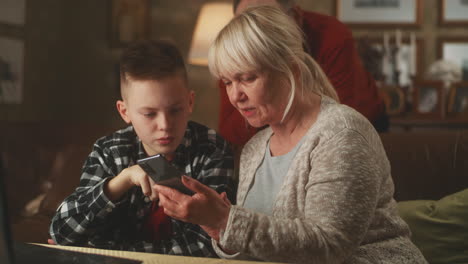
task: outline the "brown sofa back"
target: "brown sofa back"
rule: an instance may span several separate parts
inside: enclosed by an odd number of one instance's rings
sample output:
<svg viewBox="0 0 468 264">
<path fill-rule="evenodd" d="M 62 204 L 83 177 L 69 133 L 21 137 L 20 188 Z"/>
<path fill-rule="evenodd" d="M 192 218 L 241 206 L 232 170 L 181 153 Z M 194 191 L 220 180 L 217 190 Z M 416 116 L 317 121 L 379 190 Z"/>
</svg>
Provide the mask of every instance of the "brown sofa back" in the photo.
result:
<svg viewBox="0 0 468 264">
<path fill-rule="evenodd" d="M 381 138 L 385 148 L 392 167 L 392 175 L 395 186 L 395 194 L 394 196 L 397 201 L 422 199 L 439 199 L 446 195 L 468 188 L 468 132 L 458 131 L 424 131 L 422 132 L 392 133 L 381 134 Z"/>
<path fill-rule="evenodd" d="M 78 184 L 81 168 L 96 139 L 110 133 L 119 128 L 118 126 L 94 124 L 38 122 L 34 123 L 8 123 L 2 122 L 0 126 L 0 150 L 8 175 L 6 183 L 10 214 L 13 221 L 17 218 L 26 204 L 40 194 L 48 191 L 41 208 L 52 214 L 61 200 L 71 192 Z"/>
</svg>

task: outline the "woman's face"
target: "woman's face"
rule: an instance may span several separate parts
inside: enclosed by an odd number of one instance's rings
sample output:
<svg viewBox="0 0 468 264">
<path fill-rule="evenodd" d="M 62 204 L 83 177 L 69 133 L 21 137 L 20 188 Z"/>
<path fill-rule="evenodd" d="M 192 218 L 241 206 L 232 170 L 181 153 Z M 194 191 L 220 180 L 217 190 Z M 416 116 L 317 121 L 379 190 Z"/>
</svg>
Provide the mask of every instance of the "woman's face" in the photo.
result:
<svg viewBox="0 0 468 264">
<path fill-rule="evenodd" d="M 262 72 L 247 72 L 231 74 L 221 77 L 225 85 L 227 93 L 231 103 L 241 114 L 248 122 L 252 127 L 260 127 L 280 123 L 283 113 L 288 101 L 289 95 L 289 87 L 285 84 L 288 82 L 283 81 L 275 75 Z"/>
</svg>

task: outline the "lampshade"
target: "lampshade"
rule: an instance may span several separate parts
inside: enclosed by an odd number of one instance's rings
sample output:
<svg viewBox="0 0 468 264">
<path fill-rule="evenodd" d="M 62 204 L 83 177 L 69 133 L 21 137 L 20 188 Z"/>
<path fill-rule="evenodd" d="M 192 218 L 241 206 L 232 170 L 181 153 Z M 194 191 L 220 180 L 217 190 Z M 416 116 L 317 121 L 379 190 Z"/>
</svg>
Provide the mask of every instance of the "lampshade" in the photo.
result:
<svg viewBox="0 0 468 264">
<path fill-rule="evenodd" d="M 233 15 L 232 7 L 231 3 L 208 3 L 203 5 L 199 14 L 192 41 L 188 60 L 190 64 L 200 65 L 204 66 L 208 65 L 208 51 L 211 44 L 221 29 L 232 19 Z"/>
</svg>

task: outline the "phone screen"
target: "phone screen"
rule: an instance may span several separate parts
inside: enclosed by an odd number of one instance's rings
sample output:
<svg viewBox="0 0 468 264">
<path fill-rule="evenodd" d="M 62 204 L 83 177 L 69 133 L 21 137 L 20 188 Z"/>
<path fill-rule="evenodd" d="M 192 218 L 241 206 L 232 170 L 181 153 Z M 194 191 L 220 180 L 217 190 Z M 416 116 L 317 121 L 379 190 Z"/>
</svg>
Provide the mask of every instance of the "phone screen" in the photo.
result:
<svg viewBox="0 0 468 264">
<path fill-rule="evenodd" d="M 138 160 L 137 159 L 137 164 L 146 172 L 148 176 L 152 178 L 155 183 L 169 187 L 177 190 L 185 194 L 190 195 L 195 194 L 191 190 L 186 187 L 181 181 L 181 177 L 184 173 L 168 162 L 160 153 L 156 155 L 152 156 Z"/>
</svg>

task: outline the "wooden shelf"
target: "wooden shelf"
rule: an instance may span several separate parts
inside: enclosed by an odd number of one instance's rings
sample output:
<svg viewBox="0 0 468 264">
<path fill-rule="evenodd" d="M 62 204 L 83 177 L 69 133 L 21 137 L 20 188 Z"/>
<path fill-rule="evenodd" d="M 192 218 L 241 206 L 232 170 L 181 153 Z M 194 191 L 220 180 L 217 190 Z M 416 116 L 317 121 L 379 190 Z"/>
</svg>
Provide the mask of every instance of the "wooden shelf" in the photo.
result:
<svg viewBox="0 0 468 264">
<path fill-rule="evenodd" d="M 397 127 L 402 128 L 405 130 L 410 130 L 414 128 L 419 128 L 442 129 L 468 129 L 468 116 L 448 116 L 444 118 L 437 117 L 433 117 L 411 114 L 406 114 L 408 115 L 390 117 L 390 125 L 392 129 Z"/>
</svg>

